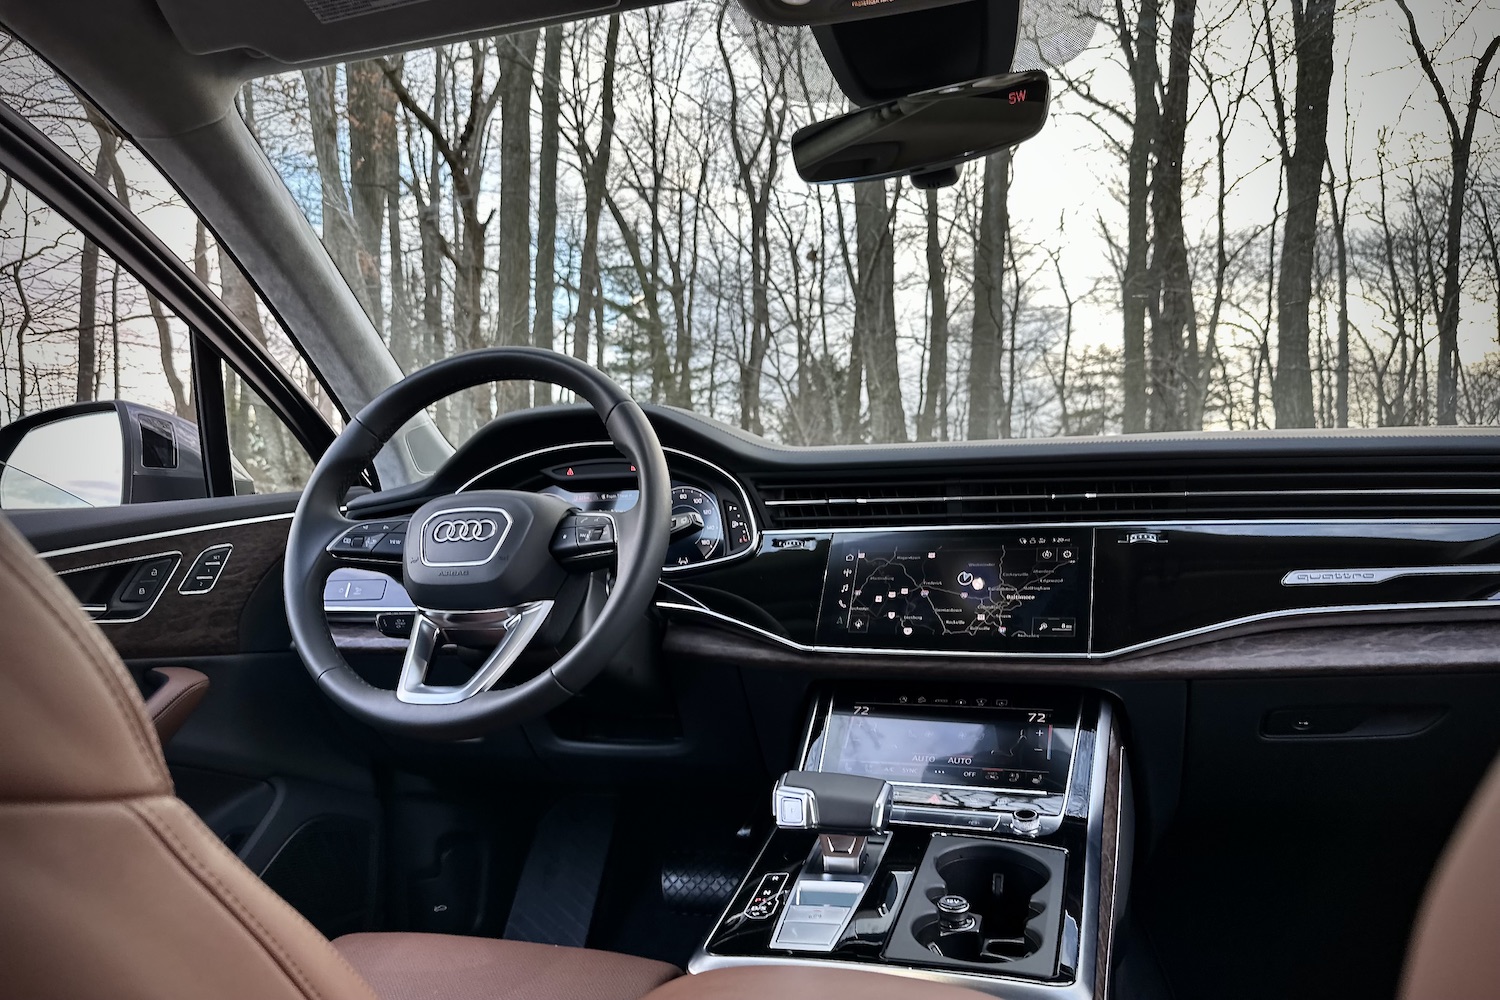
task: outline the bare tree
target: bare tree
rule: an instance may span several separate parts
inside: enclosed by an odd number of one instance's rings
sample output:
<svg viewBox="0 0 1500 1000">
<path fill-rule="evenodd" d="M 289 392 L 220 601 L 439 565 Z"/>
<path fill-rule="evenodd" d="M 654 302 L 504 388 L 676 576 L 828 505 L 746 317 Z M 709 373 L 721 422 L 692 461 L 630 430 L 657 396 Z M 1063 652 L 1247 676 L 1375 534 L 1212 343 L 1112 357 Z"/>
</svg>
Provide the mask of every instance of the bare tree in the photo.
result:
<svg viewBox="0 0 1500 1000">
<path fill-rule="evenodd" d="M 1449 132 L 1452 176 L 1445 225 L 1445 252 L 1443 266 L 1443 287 L 1439 320 L 1437 418 L 1439 424 L 1457 423 L 1459 358 L 1458 353 L 1458 335 L 1460 322 L 1462 234 L 1476 125 L 1483 105 L 1483 93 L 1492 63 L 1500 49 L 1500 34 L 1493 37 L 1475 62 L 1462 121 L 1434 64 L 1431 54 L 1421 38 L 1416 21 L 1407 0 L 1396 0 L 1407 20 L 1410 42 L 1441 109 Z"/>
</svg>

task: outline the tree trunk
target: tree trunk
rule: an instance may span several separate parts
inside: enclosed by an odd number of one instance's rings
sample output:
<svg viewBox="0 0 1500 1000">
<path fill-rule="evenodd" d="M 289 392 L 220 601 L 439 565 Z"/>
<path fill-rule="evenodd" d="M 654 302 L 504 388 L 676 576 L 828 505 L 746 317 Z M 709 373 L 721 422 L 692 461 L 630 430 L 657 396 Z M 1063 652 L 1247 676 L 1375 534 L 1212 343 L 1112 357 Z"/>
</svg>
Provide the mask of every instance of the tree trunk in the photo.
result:
<svg viewBox="0 0 1500 1000">
<path fill-rule="evenodd" d="M 80 259 L 77 336 L 77 366 L 75 389 L 76 402 L 92 401 L 96 396 L 97 361 L 97 313 L 99 246 L 85 236 Z M 92 175 L 96 183 L 107 184 L 109 180 L 109 165 L 116 139 L 111 130 L 90 113 L 90 118 L 98 137 L 99 149 Z"/>
<path fill-rule="evenodd" d="M 557 199 L 558 177 L 561 61 L 564 26 L 551 26 L 545 32 L 540 105 L 541 117 L 538 173 L 537 254 L 535 266 L 535 307 L 532 330 L 532 345 L 547 350 L 554 349 L 558 204 Z M 538 383 L 534 388 L 536 405 L 549 405 L 553 400 L 553 387 L 547 383 Z"/>
<path fill-rule="evenodd" d="M 947 403 L 948 307 L 946 289 L 946 273 L 942 240 L 942 221 L 939 212 L 939 199 L 937 191 L 929 190 L 925 192 L 926 206 L 926 257 L 928 273 L 929 320 L 928 357 L 922 407 L 917 423 L 917 438 L 922 441 L 947 440 Z"/>
<path fill-rule="evenodd" d="M 1336 259 L 1338 308 L 1337 323 L 1335 408 L 1335 425 L 1340 428 L 1349 428 L 1350 350 L 1349 278 L 1348 233 L 1348 198 L 1353 186 L 1351 175 L 1346 182 L 1344 201 L 1339 199 L 1334 176 L 1330 170 L 1327 183 L 1328 194 L 1332 217 Z"/>
<path fill-rule="evenodd" d="M 1151 187 L 1154 245 L 1151 266 L 1152 285 L 1160 294 L 1151 327 L 1151 360 L 1152 405 L 1148 423 L 1155 432 L 1194 429 L 1187 426 L 1186 395 L 1189 381 L 1198 379 L 1197 360 L 1188 343 L 1188 333 L 1194 319 L 1191 277 L 1183 218 L 1182 194 L 1192 52 L 1197 0 L 1174 0 L 1167 76 Z"/>
<path fill-rule="evenodd" d="M 855 325 L 864 331 L 867 348 L 866 376 L 870 402 L 872 439 L 878 443 L 907 441 L 907 433 L 901 391 L 894 294 L 894 205 L 888 203 L 885 181 L 854 184 L 858 284 L 855 293 Z"/>
<path fill-rule="evenodd" d="M 1292 0 L 1297 60 L 1295 100 L 1296 149 L 1285 162 L 1287 206 L 1278 295 L 1278 330 L 1277 363 L 1272 397 L 1278 428 L 1314 427 L 1314 399 L 1310 355 L 1310 317 L 1313 273 L 1323 173 L 1328 151 L 1329 94 L 1333 75 L 1333 43 L 1336 0 Z"/>
<path fill-rule="evenodd" d="M 356 265 L 364 286 L 363 298 L 377 332 L 385 333 L 382 268 L 382 230 L 385 222 L 387 193 L 399 181 L 392 168 L 396 166 L 395 98 L 378 61 L 361 61 L 346 63 L 347 111 L 349 146 L 351 215 L 355 238 Z M 393 258 L 392 267 L 399 266 L 399 258 Z"/>
<path fill-rule="evenodd" d="M 1158 100 L 1160 73 L 1157 51 L 1161 17 L 1159 0 L 1142 0 L 1129 62 L 1130 66 L 1135 106 L 1127 163 L 1127 247 L 1122 286 L 1123 340 L 1123 429 L 1125 433 L 1145 432 L 1147 425 L 1148 384 L 1146 350 L 1146 322 L 1148 302 L 1155 298 L 1149 271 L 1149 212 L 1150 168 L 1160 115 Z M 1122 6 L 1117 6 L 1122 40 L 1130 38 Z"/>
<path fill-rule="evenodd" d="M 601 124 L 598 145 L 592 152 L 588 151 L 584 137 L 579 137 L 580 164 L 585 173 L 584 240 L 581 254 L 578 299 L 575 315 L 573 353 L 580 360 L 590 361 L 590 319 L 597 313 L 602 316 L 602 290 L 599 269 L 598 236 L 615 122 L 614 81 L 620 24 L 618 15 L 610 15 L 605 45 L 601 105 Z M 598 332 L 601 350 L 603 332 L 601 328 Z"/>
<path fill-rule="evenodd" d="M 985 158 L 978 228 L 974 241 L 974 300 L 968 385 L 969 408 L 966 435 L 969 440 L 986 440 L 994 438 L 998 432 L 1003 389 L 1000 373 L 1003 348 L 1004 314 L 1003 281 L 1007 248 L 1004 237 L 1008 229 L 1008 197 L 1012 152 L 1007 150 Z"/>
<path fill-rule="evenodd" d="M 334 89 L 337 73 L 336 65 L 302 70 L 308 100 L 307 106 L 316 162 L 320 181 L 322 238 L 331 257 L 368 316 L 375 317 L 359 261 L 359 241 L 344 184 L 338 135 L 339 127 L 334 102 Z"/>
<path fill-rule="evenodd" d="M 531 204 L 531 101 L 538 30 L 534 29 L 498 38 L 501 133 L 500 142 L 500 180 L 499 231 L 497 253 L 497 345 L 520 346 L 530 342 Z M 530 399 L 530 386 L 520 382 L 506 382 L 499 387 L 499 409 L 503 413 L 527 406 Z"/>
</svg>

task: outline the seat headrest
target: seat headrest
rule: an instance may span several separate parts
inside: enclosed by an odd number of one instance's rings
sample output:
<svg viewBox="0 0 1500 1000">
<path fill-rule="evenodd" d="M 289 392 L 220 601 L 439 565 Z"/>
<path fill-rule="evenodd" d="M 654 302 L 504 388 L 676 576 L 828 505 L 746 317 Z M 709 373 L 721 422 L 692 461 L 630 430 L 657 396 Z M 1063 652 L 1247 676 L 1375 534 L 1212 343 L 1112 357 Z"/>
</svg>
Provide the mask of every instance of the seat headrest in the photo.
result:
<svg viewBox="0 0 1500 1000">
<path fill-rule="evenodd" d="M 74 597 L 7 520 L 0 518 L 0 801 L 72 801 L 171 793 L 171 784 L 155 732 L 147 719 L 138 689 L 98 627 L 85 616 Z"/>
</svg>

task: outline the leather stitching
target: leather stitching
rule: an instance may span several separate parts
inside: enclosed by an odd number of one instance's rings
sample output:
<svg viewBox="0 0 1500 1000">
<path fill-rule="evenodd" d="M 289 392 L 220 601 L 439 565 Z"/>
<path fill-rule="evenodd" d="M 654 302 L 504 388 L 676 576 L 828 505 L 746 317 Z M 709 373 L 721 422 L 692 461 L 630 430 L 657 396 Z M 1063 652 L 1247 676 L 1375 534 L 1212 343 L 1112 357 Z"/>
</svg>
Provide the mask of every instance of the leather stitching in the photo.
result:
<svg viewBox="0 0 1500 1000">
<path fill-rule="evenodd" d="M 105 688 L 131 733 L 147 767 L 164 786 L 171 787 L 159 746 L 154 739 L 154 729 L 148 732 L 141 712 L 122 689 L 121 668 L 117 668 L 103 653 L 84 638 L 93 638 L 57 606 L 58 595 L 49 595 L 41 584 L 48 582 L 37 575 L 37 569 L 44 566 L 39 560 L 27 559 L 19 548 L 14 530 L 7 525 L 6 532 L 10 538 L 0 537 L 0 558 L 18 581 L 41 606 L 41 610 L 59 628 L 63 637 L 76 648 L 83 658 L 103 678 Z"/>
<path fill-rule="evenodd" d="M 323 1000 L 323 996 L 297 962 L 281 945 L 276 936 L 255 915 L 250 909 L 170 827 L 156 812 L 154 805 L 148 800 L 137 800 L 127 804 L 157 835 L 211 893 L 247 927 L 304 995 L 314 1000 Z M 359 982 L 364 982 L 342 957 L 338 956 L 341 965 Z M 316 931 L 309 926 L 308 930 L 316 937 Z M 328 950 L 338 955 L 330 944 Z"/>
</svg>

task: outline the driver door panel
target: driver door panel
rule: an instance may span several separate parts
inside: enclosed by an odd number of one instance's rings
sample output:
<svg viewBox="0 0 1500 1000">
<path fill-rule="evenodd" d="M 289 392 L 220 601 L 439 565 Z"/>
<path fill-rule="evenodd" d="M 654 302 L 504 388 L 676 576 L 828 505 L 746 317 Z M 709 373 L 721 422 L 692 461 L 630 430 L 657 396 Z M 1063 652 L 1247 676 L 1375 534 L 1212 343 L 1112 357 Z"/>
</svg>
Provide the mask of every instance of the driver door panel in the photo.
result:
<svg viewBox="0 0 1500 1000">
<path fill-rule="evenodd" d="M 279 571 L 296 494 L 279 494 L 262 497 L 226 498 L 190 505 L 180 502 L 134 505 L 106 510 L 14 511 L 8 516 L 90 612 L 124 659 L 218 655 L 288 648 L 285 624 L 265 612 L 264 590 L 271 586 L 279 597 Z M 113 536 L 90 542 L 66 544 L 69 540 L 97 535 L 101 513 L 111 513 L 106 531 Z M 212 507 L 213 520 L 203 520 L 204 507 Z M 157 579 L 137 582 L 160 567 Z"/>
</svg>

